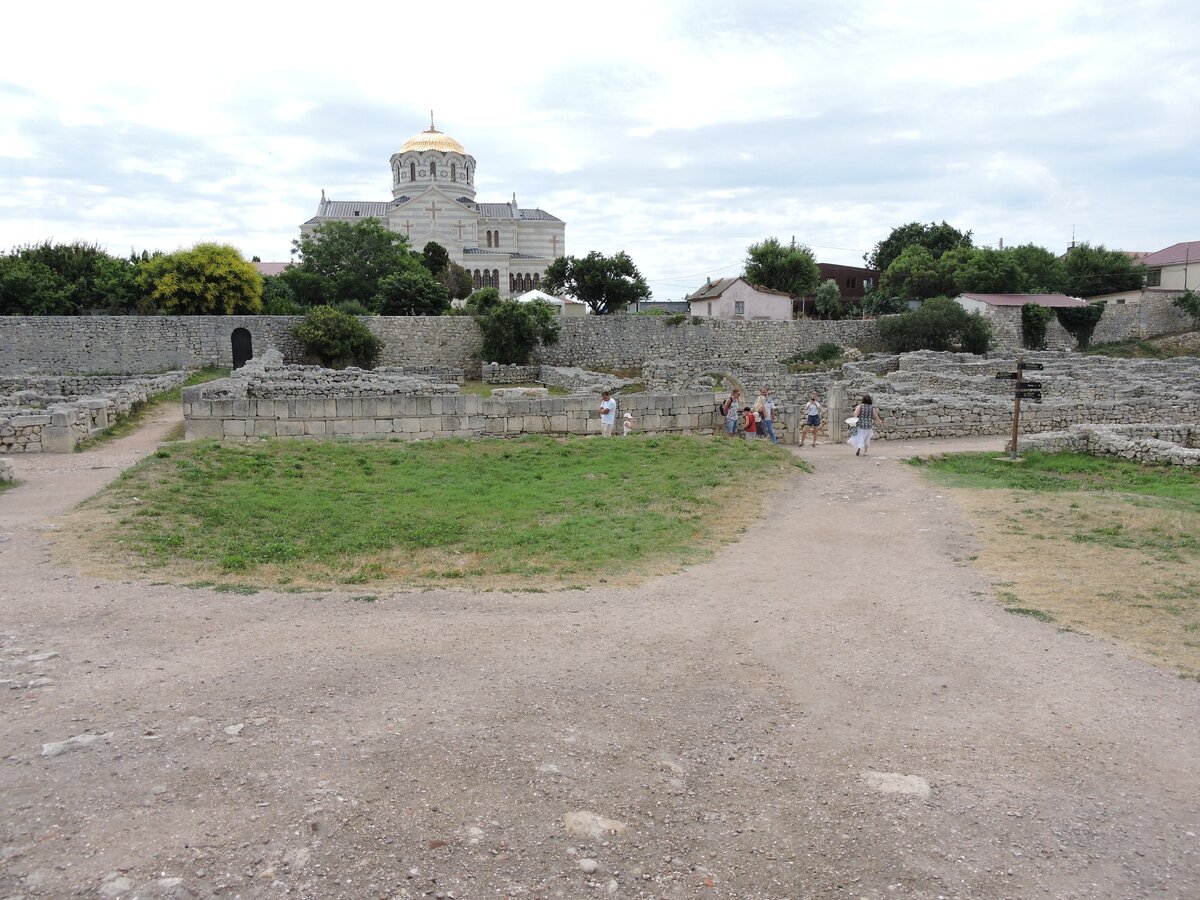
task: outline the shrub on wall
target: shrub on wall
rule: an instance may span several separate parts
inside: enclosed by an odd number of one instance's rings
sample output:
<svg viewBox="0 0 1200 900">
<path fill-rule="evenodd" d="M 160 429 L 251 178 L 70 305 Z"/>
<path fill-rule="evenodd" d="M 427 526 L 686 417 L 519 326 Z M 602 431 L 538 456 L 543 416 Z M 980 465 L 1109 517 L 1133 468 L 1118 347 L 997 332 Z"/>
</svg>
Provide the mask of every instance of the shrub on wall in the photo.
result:
<svg viewBox="0 0 1200 900">
<path fill-rule="evenodd" d="M 1176 307 L 1192 317 L 1194 324 L 1200 326 L 1200 295 L 1190 290 L 1188 290 L 1173 299 L 1172 304 Z"/>
<path fill-rule="evenodd" d="M 501 300 L 476 319 L 482 334 L 481 355 L 485 361 L 509 364 L 527 364 L 537 343 L 552 344 L 557 341 L 560 330 L 557 312 L 549 304 L 539 300 L 523 303 L 512 300 Z"/>
<path fill-rule="evenodd" d="M 963 307 L 948 297 L 936 297 L 923 302 L 919 308 L 911 312 L 878 320 L 882 340 L 890 352 L 908 352 L 925 349 L 940 351 L 953 351 L 979 354 L 988 351 L 991 341 L 991 325 L 977 312 L 968 314 Z"/>
<path fill-rule="evenodd" d="M 328 306 L 321 306 L 313 309 L 305 316 L 304 320 L 293 328 L 292 332 L 307 354 L 317 357 L 324 366 L 332 368 L 342 368 L 353 365 L 363 368 L 372 368 L 378 360 L 383 348 L 383 342 L 377 337 L 360 321 L 352 315 Z"/>
<path fill-rule="evenodd" d="M 1046 330 L 1049 322 L 1054 315 L 1051 309 L 1034 303 L 1025 303 L 1021 309 L 1021 317 L 1023 344 L 1027 349 L 1045 349 Z"/>
<path fill-rule="evenodd" d="M 1059 322 L 1077 341 L 1079 349 L 1085 349 L 1089 346 L 1092 335 L 1104 312 L 1105 302 L 1101 301 L 1084 306 L 1059 308 L 1055 310 Z"/>
</svg>

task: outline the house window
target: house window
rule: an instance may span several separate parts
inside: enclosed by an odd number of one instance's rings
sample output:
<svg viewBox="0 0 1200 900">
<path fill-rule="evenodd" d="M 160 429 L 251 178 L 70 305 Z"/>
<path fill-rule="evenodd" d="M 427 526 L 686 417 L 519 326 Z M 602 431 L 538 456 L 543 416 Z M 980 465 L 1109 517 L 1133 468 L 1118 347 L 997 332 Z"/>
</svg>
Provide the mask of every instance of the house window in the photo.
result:
<svg viewBox="0 0 1200 900">
<path fill-rule="evenodd" d="M 1161 286 L 1161 269 L 1148 269 L 1146 275 L 1146 287 L 1156 287 Z"/>
<path fill-rule="evenodd" d="M 873 279 L 869 278 L 864 278 L 863 285 L 864 289 L 870 289 L 873 284 Z"/>
<path fill-rule="evenodd" d="M 451 178 L 452 182 L 457 182 L 456 171 L 456 164 L 452 162 L 450 169 Z"/>
<path fill-rule="evenodd" d="M 706 303 L 707 310 L 706 308 L 706 315 L 710 317 L 712 316 L 712 305 L 711 301 Z"/>
<path fill-rule="evenodd" d="M 735 301 L 734 306 L 734 314 L 740 316 L 745 314 L 744 305 L 745 307 L 744 301 Z"/>
</svg>

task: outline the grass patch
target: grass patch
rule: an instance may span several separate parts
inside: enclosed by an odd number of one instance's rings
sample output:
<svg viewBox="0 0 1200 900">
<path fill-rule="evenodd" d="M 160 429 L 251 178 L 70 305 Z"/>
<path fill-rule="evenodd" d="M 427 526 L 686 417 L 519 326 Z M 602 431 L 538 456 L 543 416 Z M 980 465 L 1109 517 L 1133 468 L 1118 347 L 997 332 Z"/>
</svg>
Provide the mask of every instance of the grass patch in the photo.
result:
<svg viewBox="0 0 1200 900">
<path fill-rule="evenodd" d="M 798 353 L 783 361 L 788 367 L 789 373 L 796 374 L 829 370 L 840 366 L 844 361 L 842 348 L 838 345 L 833 343 L 822 343 L 812 350 Z"/>
<path fill-rule="evenodd" d="M 181 403 L 182 388 L 223 378 L 229 375 L 229 369 L 207 367 L 192 374 L 182 385 L 152 396 L 144 402 L 135 402 L 128 413 L 118 416 L 115 422 L 79 442 L 75 447 L 75 452 L 83 452 L 105 442 L 127 436 L 137 430 L 145 420 L 170 405 Z M 183 435 L 183 427 L 182 423 L 169 433 L 167 440 L 176 441 L 181 440 Z"/>
<path fill-rule="evenodd" d="M 87 555 L 185 579 L 268 586 L 290 584 L 300 587 L 397 583 L 475 587 L 560 587 L 631 581 L 704 558 L 719 542 L 732 539 L 757 512 L 739 500 L 743 484 L 783 480 L 798 469 L 791 453 L 766 444 L 678 436 L 634 437 L 620 440 L 529 438 L 514 441 L 379 443 L 264 441 L 242 446 L 203 440 L 166 448 L 129 471 L 81 508 L 69 530 Z"/>
<path fill-rule="evenodd" d="M 1098 355 L 1117 358 L 1130 359 L 1164 359 L 1195 355 L 1194 351 L 1190 351 L 1180 346 L 1163 345 L 1142 339 L 1133 340 L 1095 345 L 1084 351 L 1085 355 Z"/>
<path fill-rule="evenodd" d="M 8 480 L 4 481 L 0 481 L 0 494 L 6 491 L 14 488 L 17 486 L 17 482 L 14 480 Z"/>
<path fill-rule="evenodd" d="M 1004 607 L 1005 611 L 1012 614 L 1024 616 L 1032 618 L 1042 622 L 1050 623 L 1055 621 L 1055 617 L 1051 614 L 1038 609 L 1023 607 Z"/>
<path fill-rule="evenodd" d="M 568 390 L 560 387 L 550 386 L 537 383 L 491 384 L 480 381 L 466 381 L 460 388 L 460 393 L 477 395 L 483 397 L 490 397 L 494 389 L 513 388 L 547 388 L 549 396 L 566 396 L 570 394 Z"/>
<path fill-rule="evenodd" d="M 997 599 L 1009 612 L 1040 611 L 1065 628 L 1111 637 L 1143 653 L 1149 660 L 1187 674 L 1200 673 L 1200 576 L 1200 472 L 1180 467 L 1155 467 L 1082 455 L 1030 453 L 1019 467 L 984 452 L 915 461 L 931 479 L 952 490 L 957 501 L 972 515 L 985 546 L 976 563 L 1006 590 L 997 592 Z"/>
</svg>

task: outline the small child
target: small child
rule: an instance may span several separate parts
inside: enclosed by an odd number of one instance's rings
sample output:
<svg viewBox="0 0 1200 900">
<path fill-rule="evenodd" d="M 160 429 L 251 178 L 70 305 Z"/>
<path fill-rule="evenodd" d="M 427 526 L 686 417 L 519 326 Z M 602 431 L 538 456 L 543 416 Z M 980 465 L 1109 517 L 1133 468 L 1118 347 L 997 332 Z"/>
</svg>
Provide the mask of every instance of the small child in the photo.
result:
<svg viewBox="0 0 1200 900">
<path fill-rule="evenodd" d="M 622 436 L 628 436 L 638 427 L 630 412 L 624 413 L 622 423 L 623 427 Z"/>
<path fill-rule="evenodd" d="M 755 414 L 749 406 L 745 406 L 742 411 L 744 418 L 744 429 L 747 440 L 752 441 L 756 439 L 757 424 Z"/>
</svg>

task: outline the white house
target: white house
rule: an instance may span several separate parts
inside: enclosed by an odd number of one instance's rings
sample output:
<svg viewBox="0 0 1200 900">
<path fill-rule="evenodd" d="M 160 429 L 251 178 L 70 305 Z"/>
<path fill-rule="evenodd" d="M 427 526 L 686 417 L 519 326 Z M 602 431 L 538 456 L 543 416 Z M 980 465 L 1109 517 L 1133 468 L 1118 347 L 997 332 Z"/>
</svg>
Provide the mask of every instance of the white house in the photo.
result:
<svg viewBox="0 0 1200 900">
<path fill-rule="evenodd" d="M 1171 295 L 1187 290 L 1200 290 L 1200 241 L 1178 243 L 1159 251 L 1139 256 L 1135 261 L 1146 267 L 1144 288 L 1091 297 L 1091 302 L 1104 301 L 1118 305 L 1139 302 L 1165 293 Z"/>
<path fill-rule="evenodd" d="M 792 320 L 792 296 L 784 292 L 753 286 L 742 277 L 733 278 L 725 278 L 714 281 L 710 280 L 701 288 L 686 297 L 691 316 L 745 320 Z"/>
</svg>

